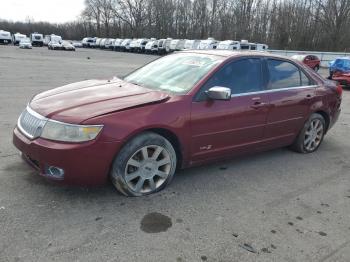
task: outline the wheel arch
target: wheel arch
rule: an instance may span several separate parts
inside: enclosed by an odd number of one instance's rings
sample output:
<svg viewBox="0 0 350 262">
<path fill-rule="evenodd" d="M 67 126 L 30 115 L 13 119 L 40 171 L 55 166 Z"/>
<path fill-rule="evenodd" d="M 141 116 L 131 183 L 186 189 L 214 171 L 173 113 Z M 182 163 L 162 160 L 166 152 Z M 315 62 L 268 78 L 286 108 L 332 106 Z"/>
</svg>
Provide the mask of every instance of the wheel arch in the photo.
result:
<svg viewBox="0 0 350 262">
<path fill-rule="evenodd" d="M 183 158 L 182 151 L 182 146 L 180 141 L 176 134 L 169 130 L 165 128 L 151 128 L 149 129 L 144 130 L 141 132 L 153 132 L 166 138 L 172 145 L 173 146 L 176 153 L 177 161 L 177 167 L 181 167 L 182 165 Z"/>
<path fill-rule="evenodd" d="M 330 117 L 328 113 L 322 110 L 318 110 L 318 111 L 313 112 L 319 114 L 325 119 L 326 125 L 326 132 L 328 131 L 330 123 Z"/>
<path fill-rule="evenodd" d="M 183 157 L 182 144 L 180 141 L 179 137 L 172 131 L 166 128 L 162 127 L 150 127 L 138 131 L 129 136 L 125 140 L 123 144 L 123 146 L 129 141 L 143 133 L 148 132 L 152 132 L 162 136 L 168 140 L 170 142 L 174 149 L 176 154 L 177 160 L 177 168 L 181 168 L 183 163 Z"/>
</svg>

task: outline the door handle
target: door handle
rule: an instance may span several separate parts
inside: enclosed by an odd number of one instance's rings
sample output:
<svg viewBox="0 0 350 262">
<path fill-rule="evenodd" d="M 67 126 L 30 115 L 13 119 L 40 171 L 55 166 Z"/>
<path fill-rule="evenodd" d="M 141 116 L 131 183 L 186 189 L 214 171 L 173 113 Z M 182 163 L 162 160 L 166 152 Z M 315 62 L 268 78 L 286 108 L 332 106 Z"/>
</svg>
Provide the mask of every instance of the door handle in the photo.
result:
<svg viewBox="0 0 350 262">
<path fill-rule="evenodd" d="M 255 101 L 253 105 L 251 105 L 251 108 L 256 109 L 258 109 L 262 107 L 267 105 L 268 104 L 260 101 Z"/>
<path fill-rule="evenodd" d="M 306 97 L 307 99 L 311 99 L 312 97 L 312 95 L 311 94 L 307 94 Z"/>
</svg>

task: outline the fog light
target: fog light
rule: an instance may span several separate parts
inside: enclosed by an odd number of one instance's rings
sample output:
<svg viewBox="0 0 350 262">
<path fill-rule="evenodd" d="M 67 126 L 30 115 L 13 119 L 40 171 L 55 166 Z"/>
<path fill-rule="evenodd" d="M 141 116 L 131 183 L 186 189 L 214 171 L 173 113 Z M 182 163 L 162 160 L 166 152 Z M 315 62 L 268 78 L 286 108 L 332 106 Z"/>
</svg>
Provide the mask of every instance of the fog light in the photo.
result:
<svg viewBox="0 0 350 262">
<path fill-rule="evenodd" d="M 46 174 L 51 177 L 58 179 L 63 179 L 64 175 L 64 170 L 58 167 L 52 166 L 48 166 L 46 169 Z"/>
</svg>

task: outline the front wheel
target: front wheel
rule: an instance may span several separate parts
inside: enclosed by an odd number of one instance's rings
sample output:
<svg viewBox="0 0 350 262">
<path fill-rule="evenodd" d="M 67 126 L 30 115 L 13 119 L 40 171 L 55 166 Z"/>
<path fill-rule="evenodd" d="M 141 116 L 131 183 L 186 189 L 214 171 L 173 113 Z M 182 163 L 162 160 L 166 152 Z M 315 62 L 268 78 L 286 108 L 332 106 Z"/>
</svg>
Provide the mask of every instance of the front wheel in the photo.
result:
<svg viewBox="0 0 350 262">
<path fill-rule="evenodd" d="M 141 196 L 151 194 L 159 191 L 166 187 L 171 181 L 175 173 L 177 160 L 175 151 L 171 143 L 164 137 L 152 132 L 145 132 L 130 140 L 121 150 L 115 159 L 113 165 L 111 172 L 112 181 L 119 192 L 127 196 Z"/>
<path fill-rule="evenodd" d="M 298 152 L 303 153 L 311 153 L 317 150 L 323 140 L 326 130 L 326 123 L 324 117 L 317 113 L 313 113 L 310 117 L 300 132 L 292 146 L 292 149 Z"/>
</svg>

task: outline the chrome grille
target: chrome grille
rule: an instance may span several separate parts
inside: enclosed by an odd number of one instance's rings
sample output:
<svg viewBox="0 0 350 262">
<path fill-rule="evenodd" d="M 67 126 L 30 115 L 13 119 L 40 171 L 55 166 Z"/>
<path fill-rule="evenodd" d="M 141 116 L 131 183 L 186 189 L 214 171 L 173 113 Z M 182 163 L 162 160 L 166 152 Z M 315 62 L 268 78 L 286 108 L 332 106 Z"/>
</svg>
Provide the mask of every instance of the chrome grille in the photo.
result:
<svg viewBox="0 0 350 262">
<path fill-rule="evenodd" d="M 32 139 L 37 137 L 40 136 L 42 129 L 44 126 L 47 120 L 46 118 L 38 114 L 32 110 L 28 107 L 23 111 L 23 112 L 20 117 L 19 117 L 17 126 L 23 134 Z"/>
</svg>

